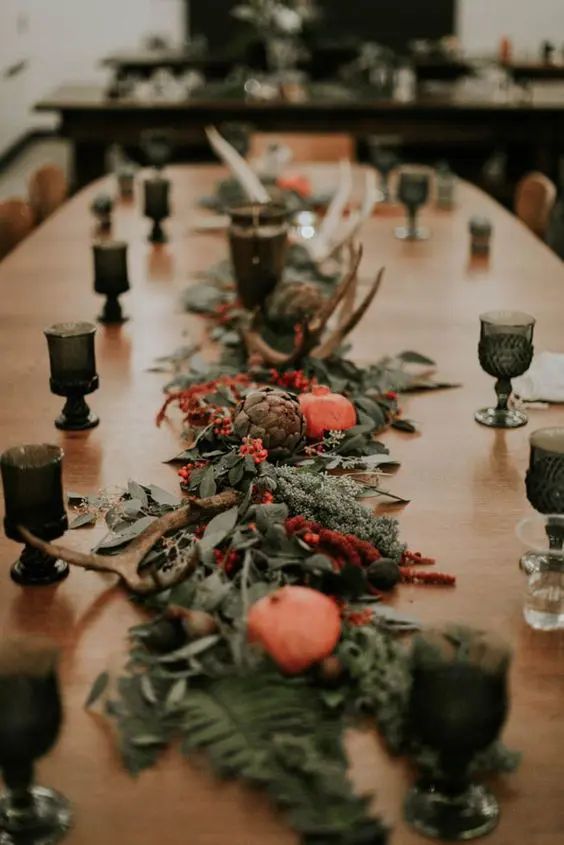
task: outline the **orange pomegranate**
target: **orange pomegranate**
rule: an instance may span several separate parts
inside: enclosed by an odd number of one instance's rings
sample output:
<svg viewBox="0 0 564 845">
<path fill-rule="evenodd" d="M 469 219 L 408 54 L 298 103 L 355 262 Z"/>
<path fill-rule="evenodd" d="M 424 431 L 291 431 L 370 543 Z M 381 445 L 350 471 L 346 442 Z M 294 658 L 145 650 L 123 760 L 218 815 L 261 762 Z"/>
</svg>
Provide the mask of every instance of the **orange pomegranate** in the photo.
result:
<svg viewBox="0 0 564 845">
<path fill-rule="evenodd" d="M 286 586 L 256 602 L 251 608 L 247 617 L 247 633 L 250 641 L 259 643 L 275 662 L 281 670 L 288 674 L 299 674 L 332 653 L 339 639 L 341 631 L 341 618 L 336 603 L 324 594 L 310 588 L 298 586 Z"/>
<path fill-rule="evenodd" d="M 340 431 L 349 429 L 355 426 L 357 421 L 356 409 L 351 401 L 341 394 L 332 393 L 329 387 L 321 385 L 312 388 L 312 392 L 300 394 L 298 398 L 306 421 L 306 434 L 309 439 L 318 440 L 322 438 L 325 431 L 332 430 Z"/>
</svg>

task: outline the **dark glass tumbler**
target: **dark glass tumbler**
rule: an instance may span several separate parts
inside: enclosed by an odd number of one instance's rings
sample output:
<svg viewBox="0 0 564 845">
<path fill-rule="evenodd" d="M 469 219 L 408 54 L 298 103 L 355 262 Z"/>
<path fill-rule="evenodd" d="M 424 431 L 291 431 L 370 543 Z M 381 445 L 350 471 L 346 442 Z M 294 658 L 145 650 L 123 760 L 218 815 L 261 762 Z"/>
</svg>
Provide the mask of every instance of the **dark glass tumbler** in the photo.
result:
<svg viewBox="0 0 564 845">
<path fill-rule="evenodd" d="M 102 313 L 98 318 L 99 322 L 110 324 L 123 323 L 127 318 L 123 317 L 119 296 L 128 291 L 130 287 L 129 282 L 127 260 L 127 244 L 122 241 L 108 241 L 93 244 L 94 272 L 94 292 L 107 296 Z"/>
<path fill-rule="evenodd" d="M 498 400 L 497 407 L 483 408 L 475 413 L 476 421 L 486 426 L 500 428 L 515 428 L 525 425 L 529 419 L 523 411 L 508 408 L 508 402 L 512 392 L 511 379 L 523 374 L 527 371 L 532 361 L 534 352 L 533 341 L 535 318 L 525 313 L 514 311 L 493 311 L 480 315 L 481 329 L 478 351 L 480 364 L 485 372 L 497 379 L 495 389 Z"/>
<path fill-rule="evenodd" d="M 415 241 L 428 239 L 430 234 L 427 228 L 417 226 L 417 215 L 419 208 L 428 201 L 430 189 L 430 174 L 423 169 L 405 168 L 400 171 L 397 190 L 397 199 L 406 207 L 407 215 L 407 225 L 400 226 L 395 229 L 395 234 L 398 239 Z"/>
<path fill-rule="evenodd" d="M 98 425 L 99 419 L 90 409 L 83 396 L 93 392 L 98 388 L 99 380 L 96 369 L 94 340 L 96 327 L 89 322 L 55 324 L 44 331 L 47 339 L 51 371 L 50 388 L 53 393 L 67 398 L 63 411 L 55 421 L 56 427 L 62 430 L 86 430 Z"/>
<path fill-rule="evenodd" d="M 469 840 L 483 835 L 494 828 L 499 818 L 499 808 L 495 797 L 484 787 L 471 781 L 469 771 L 473 758 L 497 739 L 506 718 L 508 706 L 507 679 L 509 655 L 506 650 L 488 652 L 488 644 L 479 644 L 474 653 L 455 655 L 446 660 L 439 655 L 433 660 L 427 653 L 423 660 L 418 660 L 418 649 L 425 649 L 424 634 L 415 646 L 414 662 L 408 716 L 408 730 L 412 740 L 435 752 L 438 761 L 434 771 L 423 773 L 419 781 L 408 794 L 405 806 L 405 815 L 408 822 L 423 835 L 451 841 Z"/>
<path fill-rule="evenodd" d="M 555 515 L 555 519 L 547 518 L 546 531 L 548 542 L 548 550 L 544 553 L 531 551 L 524 554 L 520 562 L 521 568 L 529 575 L 544 568 L 549 569 L 553 563 L 551 556 L 551 550 L 559 561 L 562 557 L 562 552 L 564 545 L 564 529 L 561 521 L 556 515 L 564 515 L 564 427 L 551 427 L 537 430 L 530 435 L 530 459 L 525 481 L 527 497 L 529 502 L 536 511 L 543 514 Z"/>
<path fill-rule="evenodd" d="M 169 200 L 170 190 L 170 181 L 160 176 L 157 176 L 144 180 L 144 215 L 153 221 L 153 226 L 149 238 L 150 242 L 159 244 L 167 242 L 167 237 L 162 227 L 162 221 L 168 218 L 170 214 L 170 204 Z"/>
<path fill-rule="evenodd" d="M 50 845 L 61 840 L 71 825 L 71 811 L 67 800 L 55 790 L 33 784 L 34 763 L 52 748 L 58 736 L 62 720 L 62 710 L 56 668 L 58 651 L 50 644 L 27 637 L 14 637 L 3 640 L 0 649 L 0 765 L 7 790 L 0 797 L 0 841 L 6 845 Z"/>
<path fill-rule="evenodd" d="M 43 444 L 18 446 L 5 451 L 0 458 L 5 505 L 4 529 L 6 536 L 16 542 L 25 544 L 20 559 L 11 567 L 11 576 L 17 583 L 25 585 L 48 585 L 61 580 L 68 575 L 69 567 L 65 562 L 51 558 L 26 543 L 17 527 L 22 526 L 41 539 L 50 541 L 63 535 L 69 525 L 64 504 L 62 482 L 62 465 L 63 451 L 57 446 Z"/>
<path fill-rule="evenodd" d="M 263 305 L 266 299 L 282 278 L 286 260 L 288 241 L 289 215 L 286 207 L 273 204 L 247 204 L 230 209 L 231 224 L 229 230 L 229 239 L 232 264 L 239 297 L 245 308 L 252 309 Z"/>
</svg>

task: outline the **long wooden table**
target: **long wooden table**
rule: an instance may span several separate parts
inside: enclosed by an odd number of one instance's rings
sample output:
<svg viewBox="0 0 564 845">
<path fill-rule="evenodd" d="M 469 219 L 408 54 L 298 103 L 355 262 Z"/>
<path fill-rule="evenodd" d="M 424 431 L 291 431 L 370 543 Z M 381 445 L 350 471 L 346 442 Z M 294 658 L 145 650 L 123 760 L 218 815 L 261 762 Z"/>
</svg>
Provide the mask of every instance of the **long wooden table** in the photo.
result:
<svg viewBox="0 0 564 845">
<path fill-rule="evenodd" d="M 388 267 L 383 290 L 353 337 L 353 358 L 366 362 L 409 347 L 435 357 L 444 376 L 464 383 L 461 389 L 405 398 L 405 414 L 420 422 L 420 437 L 389 431 L 382 438 L 403 464 L 389 487 L 413 501 L 397 512 L 403 537 L 415 548 L 437 557 L 439 567 L 457 574 L 457 588 L 400 587 L 392 603 L 428 624 L 455 620 L 500 631 L 516 650 L 512 673 L 513 704 L 504 739 L 525 754 L 519 773 L 493 782 L 503 810 L 500 825 L 489 841 L 498 845 L 561 845 L 564 826 L 564 804 L 561 797 L 564 744 L 564 636 L 530 631 L 522 619 L 523 578 L 516 563 L 522 550 L 514 534 L 517 519 L 532 511 L 525 498 L 523 479 L 528 459 L 528 436 L 534 428 L 564 422 L 561 408 L 531 411 L 529 426 L 516 431 L 494 431 L 475 424 L 472 412 L 493 399 L 493 380 L 480 371 L 477 358 L 478 312 L 504 307 L 527 310 L 537 317 L 536 349 L 563 350 L 564 265 L 515 219 L 474 187 L 462 184 L 456 211 L 423 213 L 434 233 L 429 242 L 404 243 L 391 236 L 398 212 L 376 215 L 365 228 L 363 275 L 368 283 L 382 262 Z M 226 254 L 222 236 L 191 233 L 197 198 L 223 173 L 218 167 L 171 168 L 175 213 L 168 225 L 172 243 L 153 250 L 144 240 L 149 227 L 134 205 L 117 205 L 114 234 L 129 241 L 132 291 L 122 299 L 131 320 L 121 328 L 98 327 L 97 350 L 101 387 L 90 400 L 102 423 L 89 433 L 63 434 L 52 426 L 62 401 L 49 393 L 47 351 L 41 329 L 55 321 L 94 319 L 101 306 L 92 289 L 90 201 L 107 183 L 96 183 L 80 193 L 35 232 L 1 264 L 0 347 L 0 447 L 46 441 L 65 448 L 65 488 L 83 493 L 134 479 L 176 489 L 175 472 L 162 462 L 179 448 L 177 422 L 154 427 L 165 376 L 147 371 L 157 357 L 202 334 L 202 322 L 182 313 L 177 300 L 190 275 Z M 35 632 L 55 639 L 63 649 L 62 673 L 66 720 L 58 747 L 39 766 L 40 780 L 64 791 L 75 805 L 75 826 L 68 838 L 69 845 L 129 844 L 206 845 L 291 845 L 297 838 L 261 795 L 190 767 L 175 750 L 135 781 L 121 767 L 115 740 L 104 719 L 85 712 L 82 706 L 94 677 L 104 669 L 119 671 L 125 650 L 125 632 L 141 615 L 110 576 L 77 571 L 56 588 L 21 589 L 10 580 L 9 567 L 20 548 L 1 536 L 3 568 L 0 595 L 0 631 Z M 353 732 L 349 742 L 354 780 L 360 789 L 376 791 L 375 807 L 394 828 L 392 845 L 421 845 L 424 841 L 401 822 L 401 803 L 411 776 L 406 762 L 389 758 L 372 732 Z M 493 254 L 488 267 L 469 264 L 466 220 L 473 213 L 487 213 L 495 224 Z M 68 540 L 86 549 L 94 542 L 95 531 L 75 531 Z"/>
<path fill-rule="evenodd" d="M 244 121 L 263 132 L 347 132 L 358 138 L 373 133 L 398 135 L 406 146 L 432 147 L 434 156 L 448 155 L 447 150 L 463 149 L 468 157 L 486 156 L 497 149 L 508 149 L 520 175 L 524 168 L 538 168 L 557 181 L 559 156 L 564 148 L 564 101 L 561 88 L 553 94 L 542 92 L 531 102 L 504 102 L 488 96 L 478 97 L 458 96 L 455 91 L 420 97 L 413 102 L 359 99 L 351 102 L 313 100 L 305 103 L 273 102 L 254 102 L 241 100 L 195 99 L 177 102 L 158 100 L 140 102 L 132 98 L 108 99 L 101 87 L 66 84 L 36 104 L 36 110 L 56 113 L 60 118 L 60 133 L 73 143 L 76 186 L 81 187 L 104 173 L 106 148 L 113 143 L 138 146 L 142 132 L 148 129 L 166 130 L 171 133 L 179 147 L 202 142 L 204 128 L 212 123 Z"/>
</svg>

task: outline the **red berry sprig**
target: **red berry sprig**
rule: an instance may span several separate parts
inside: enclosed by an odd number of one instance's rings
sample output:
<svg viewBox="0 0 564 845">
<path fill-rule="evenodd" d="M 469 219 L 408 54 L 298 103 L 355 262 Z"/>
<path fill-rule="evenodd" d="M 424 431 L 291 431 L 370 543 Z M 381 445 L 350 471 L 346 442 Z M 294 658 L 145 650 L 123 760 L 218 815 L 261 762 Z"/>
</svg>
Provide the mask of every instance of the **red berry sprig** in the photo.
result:
<svg viewBox="0 0 564 845">
<path fill-rule="evenodd" d="M 243 442 L 239 450 L 239 454 L 242 456 L 251 456 L 257 465 L 267 460 L 268 456 L 268 451 L 264 448 L 262 438 L 243 437 Z"/>
</svg>

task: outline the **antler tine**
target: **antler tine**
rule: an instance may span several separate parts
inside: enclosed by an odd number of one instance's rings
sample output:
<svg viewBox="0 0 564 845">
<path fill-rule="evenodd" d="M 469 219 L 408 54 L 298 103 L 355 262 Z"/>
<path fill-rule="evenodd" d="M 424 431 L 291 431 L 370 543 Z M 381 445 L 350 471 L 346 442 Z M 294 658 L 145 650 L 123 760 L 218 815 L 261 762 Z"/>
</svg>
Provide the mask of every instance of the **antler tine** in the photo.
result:
<svg viewBox="0 0 564 845">
<path fill-rule="evenodd" d="M 345 322 L 340 324 L 330 336 L 319 346 L 312 351 L 312 357 L 319 358 L 325 358 L 329 357 L 342 341 L 355 327 L 360 321 L 370 306 L 380 288 L 385 268 L 381 268 L 376 279 L 367 295 L 361 304 Z"/>
<path fill-rule="evenodd" d="M 339 325 L 343 324 L 351 316 L 354 306 L 358 283 L 358 274 L 356 274 L 353 282 L 349 287 L 344 297 L 343 298 L 341 311 L 339 317 Z M 352 263 L 355 252 L 354 242 L 348 244 L 348 250 L 351 263 Z"/>
<path fill-rule="evenodd" d="M 351 248 L 351 257 L 349 269 L 337 287 L 332 296 L 328 298 L 325 304 L 310 326 L 310 330 L 320 334 L 331 316 L 347 292 L 350 287 L 356 285 L 356 279 L 363 254 L 363 247 L 361 243 L 355 253 Z"/>
<path fill-rule="evenodd" d="M 196 552 L 189 556 L 168 575 L 162 575 L 149 569 L 145 572 L 140 572 L 139 568 L 147 554 L 160 539 L 168 533 L 190 525 L 198 515 L 219 512 L 235 505 L 239 500 L 239 494 L 233 490 L 227 490 L 222 493 L 206 499 L 192 499 L 188 505 L 169 512 L 157 519 L 132 541 L 124 552 L 114 556 L 107 556 L 94 553 L 85 553 L 56 544 L 46 542 L 36 537 L 24 527 L 19 528 L 20 533 L 28 543 L 42 552 L 52 557 L 61 559 L 73 565 L 92 570 L 117 574 L 132 592 L 143 595 L 169 587 L 183 580 L 194 570 L 198 560 Z"/>
</svg>

